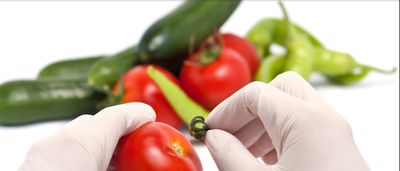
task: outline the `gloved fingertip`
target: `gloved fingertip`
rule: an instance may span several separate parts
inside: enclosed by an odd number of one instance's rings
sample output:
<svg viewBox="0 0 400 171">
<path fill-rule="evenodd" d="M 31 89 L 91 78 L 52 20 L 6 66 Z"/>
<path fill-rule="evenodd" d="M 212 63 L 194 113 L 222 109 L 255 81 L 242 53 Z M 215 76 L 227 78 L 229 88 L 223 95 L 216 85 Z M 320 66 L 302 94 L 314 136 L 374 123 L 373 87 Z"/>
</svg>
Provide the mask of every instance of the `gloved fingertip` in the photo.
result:
<svg viewBox="0 0 400 171">
<path fill-rule="evenodd" d="M 153 108 L 149 105 L 145 103 L 139 102 L 132 102 L 130 103 L 126 103 L 125 105 L 129 106 L 126 108 L 133 109 L 129 111 L 132 112 L 137 112 L 139 111 L 144 113 L 145 115 L 142 116 L 147 117 L 152 121 L 155 121 L 156 117 L 156 114 Z"/>
<path fill-rule="evenodd" d="M 206 136 L 204 143 L 209 147 L 207 148 L 210 148 L 214 149 L 214 144 L 218 143 L 217 142 L 216 135 L 214 134 L 218 134 L 218 130 L 208 130 Z"/>
<path fill-rule="evenodd" d="M 138 102 L 133 102 L 131 103 L 127 103 L 118 105 L 105 108 L 96 114 L 95 118 L 98 123 L 98 129 L 102 129 L 111 130 L 117 133 L 111 133 L 117 135 L 123 135 L 131 132 L 145 123 L 152 121 L 155 121 L 156 116 L 155 112 L 152 107 L 147 104 Z"/>
<path fill-rule="evenodd" d="M 205 143 L 211 154 L 219 170 L 224 171 L 239 171 L 251 169 L 250 170 L 260 166 L 260 164 L 257 160 L 241 143 L 237 138 L 227 132 L 222 130 L 214 129 L 208 131 L 206 136 Z"/>
<path fill-rule="evenodd" d="M 208 130 L 206 135 L 205 142 L 206 146 L 210 149 L 210 151 L 223 154 L 226 151 L 230 151 L 232 147 L 236 149 L 235 150 L 247 151 L 247 150 L 244 146 L 236 137 L 229 133 L 225 131 L 217 129 L 211 129 L 213 130 Z"/>
</svg>

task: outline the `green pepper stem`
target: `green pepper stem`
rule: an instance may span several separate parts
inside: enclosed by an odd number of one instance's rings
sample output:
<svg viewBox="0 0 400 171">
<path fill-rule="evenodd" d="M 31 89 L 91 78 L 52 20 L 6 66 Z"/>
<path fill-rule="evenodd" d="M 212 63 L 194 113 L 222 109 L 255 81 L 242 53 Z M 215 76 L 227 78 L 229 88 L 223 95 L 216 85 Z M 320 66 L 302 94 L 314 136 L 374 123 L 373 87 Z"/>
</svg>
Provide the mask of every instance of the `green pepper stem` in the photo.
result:
<svg viewBox="0 0 400 171">
<path fill-rule="evenodd" d="M 369 70 L 377 72 L 383 74 L 392 74 L 396 72 L 397 70 L 397 68 L 395 67 L 391 68 L 393 69 L 387 70 L 375 67 L 370 65 L 362 64 L 358 64 L 358 66 Z"/>
<path fill-rule="evenodd" d="M 206 135 L 206 134 L 209 129 L 205 123 L 205 121 L 204 117 L 200 116 L 197 116 L 192 119 L 192 120 L 189 127 L 189 132 L 191 136 L 202 142 L 204 142 Z"/>
<path fill-rule="evenodd" d="M 284 5 L 282 0 L 279 0 L 278 3 L 284 16 L 284 20 L 289 23 L 290 23 L 290 19 L 286 8 L 285 5 Z"/>
<path fill-rule="evenodd" d="M 293 34 L 292 24 L 288 13 L 286 8 L 285 5 L 284 5 L 282 0 L 279 0 L 278 3 L 280 7 L 283 14 L 285 25 L 286 25 L 287 33 L 289 36 Z"/>
</svg>

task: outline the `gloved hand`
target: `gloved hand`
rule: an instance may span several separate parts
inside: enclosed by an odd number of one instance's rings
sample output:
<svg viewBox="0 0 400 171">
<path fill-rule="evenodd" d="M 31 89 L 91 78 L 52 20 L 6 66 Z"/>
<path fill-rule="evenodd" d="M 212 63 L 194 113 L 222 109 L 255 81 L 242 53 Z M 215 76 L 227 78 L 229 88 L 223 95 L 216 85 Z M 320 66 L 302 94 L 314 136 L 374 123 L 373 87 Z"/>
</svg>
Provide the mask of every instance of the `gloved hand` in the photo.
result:
<svg viewBox="0 0 400 171">
<path fill-rule="evenodd" d="M 131 132 L 143 124 L 147 122 L 155 120 L 155 111 L 149 106 L 142 103 L 130 103 L 106 108 L 95 115 L 83 115 L 79 117 L 67 124 L 57 132 L 51 136 L 33 145 L 27 155 L 27 157 L 23 164 L 18 170 L 34 171 L 36 170 L 45 171 L 63 170 L 68 171 L 104 171 L 108 169 L 111 158 L 120 137 Z"/>
<path fill-rule="evenodd" d="M 353 140 L 351 129 L 346 120 L 333 110 L 311 86 L 298 75 L 292 72 L 288 72 L 280 75 L 268 84 L 257 82 L 252 83 L 243 88 L 217 106 L 206 120 L 207 126 L 211 129 L 207 133 L 205 142 L 220 171 L 254 171 L 258 170 L 269 171 L 362 171 L 369 170 Z M 260 156 L 263 163 L 257 160 Z"/>
</svg>

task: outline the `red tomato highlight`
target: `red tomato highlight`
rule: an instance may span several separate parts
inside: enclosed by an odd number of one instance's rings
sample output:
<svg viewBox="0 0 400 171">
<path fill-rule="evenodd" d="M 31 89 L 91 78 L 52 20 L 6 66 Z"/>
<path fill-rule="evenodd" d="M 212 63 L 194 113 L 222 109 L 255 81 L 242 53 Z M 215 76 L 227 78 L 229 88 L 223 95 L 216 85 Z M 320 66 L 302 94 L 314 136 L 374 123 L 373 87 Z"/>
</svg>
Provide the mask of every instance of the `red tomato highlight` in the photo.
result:
<svg viewBox="0 0 400 171">
<path fill-rule="evenodd" d="M 138 65 L 133 68 L 126 73 L 122 78 L 123 92 L 123 96 L 122 103 L 133 102 L 142 102 L 150 105 L 155 110 L 156 114 L 156 121 L 166 123 L 170 125 L 175 128 L 179 128 L 181 126 L 182 122 L 174 110 L 170 105 L 162 93 L 160 89 L 147 73 L 147 69 L 149 65 Z M 178 84 L 177 80 L 170 72 L 163 68 L 159 66 L 153 65 L 154 67 L 165 75 L 172 81 Z M 118 92 L 118 84 L 113 91 L 116 93 Z"/>
<path fill-rule="evenodd" d="M 163 123 L 157 122 L 150 122 L 143 125 L 133 132 L 132 133 L 121 138 L 116 149 L 115 163 L 117 171 L 202 171 L 202 167 L 201 162 L 192 145 L 188 139 L 180 132 L 172 127 Z"/>
<path fill-rule="evenodd" d="M 180 74 L 181 86 L 190 97 L 209 110 L 211 110 L 228 97 L 251 81 L 251 75 L 249 67 L 246 62 L 240 54 L 229 48 L 222 48 L 218 57 L 210 63 L 203 65 L 196 64 L 196 58 L 200 57 L 200 52 L 195 54 L 187 60 L 185 62 Z"/>
<path fill-rule="evenodd" d="M 246 61 L 250 68 L 252 76 L 255 74 L 259 66 L 261 61 L 261 57 L 257 54 L 255 47 L 247 40 L 246 39 L 231 33 L 223 33 L 222 35 L 224 46 L 232 49 L 239 53 Z"/>
</svg>

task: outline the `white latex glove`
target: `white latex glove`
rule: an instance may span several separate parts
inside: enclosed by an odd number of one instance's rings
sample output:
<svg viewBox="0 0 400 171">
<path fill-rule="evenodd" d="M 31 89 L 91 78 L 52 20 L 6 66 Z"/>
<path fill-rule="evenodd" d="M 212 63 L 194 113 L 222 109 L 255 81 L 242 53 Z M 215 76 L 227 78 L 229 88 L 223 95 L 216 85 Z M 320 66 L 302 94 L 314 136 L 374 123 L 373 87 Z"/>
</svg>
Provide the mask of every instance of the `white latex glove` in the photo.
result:
<svg viewBox="0 0 400 171">
<path fill-rule="evenodd" d="M 309 84 L 298 75 L 292 72 L 288 72 L 278 76 L 269 84 L 258 82 L 252 83 L 243 88 L 217 106 L 206 120 L 207 126 L 211 129 L 207 133 L 205 142 L 220 171 L 254 171 L 258 170 L 269 171 L 280 171 L 284 170 L 295 171 L 364 171 L 369 169 L 353 140 L 351 129 L 347 122 L 327 104 Z M 260 157 L 264 163 L 256 159 Z"/>
<path fill-rule="evenodd" d="M 22 171 L 62 171 L 103 171 L 107 170 L 115 148 L 120 137 L 131 132 L 143 124 L 147 122 L 155 120 L 155 111 L 149 106 L 142 103 L 129 103 L 121 105 L 106 108 L 95 115 L 83 115 L 75 119 L 66 125 L 54 134 L 32 146 L 23 165 L 18 169 Z"/>
</svg>

